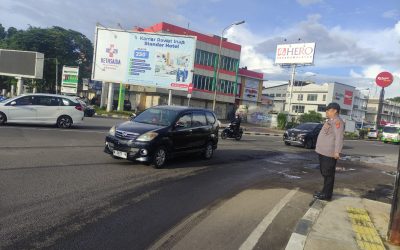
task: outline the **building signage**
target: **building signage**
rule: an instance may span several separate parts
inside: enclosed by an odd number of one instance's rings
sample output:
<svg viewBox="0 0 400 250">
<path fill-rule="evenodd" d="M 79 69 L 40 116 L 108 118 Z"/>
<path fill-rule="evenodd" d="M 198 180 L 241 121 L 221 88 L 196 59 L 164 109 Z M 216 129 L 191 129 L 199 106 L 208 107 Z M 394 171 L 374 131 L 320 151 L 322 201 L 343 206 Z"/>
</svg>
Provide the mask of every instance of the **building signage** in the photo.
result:
<svg viewBox="0 0 400 250">
<path fill-rule="evenodd" d="M 93 63 L 92 78 L 94 80 L 155 87 L 170 89 L 188 90 L 193 78 L 194 59 L 196 43 L 196 37 L 156 33 L 131 32 L 120 30 L 116 30 L 96 27 L 96 44 Z"/>
<path fill-rule="evenodd" d="M 391 85 L 393 81 L 393 75 L 389 72 L 382 72 L 378 74 L 376 78 L 376 84 L 381 87 L 383 88 L 387 87 Z"/>
<path fill-rule="evenodd" d="M 348 90 L 345 90 L 344 100 L 344 104 L 347 105 L 352 105 L 353 96 L 353 92 Z"/>
<path fill-rule="evenodd" d="M 78 82 L 79 68 L 77 67 L 71 67 L 63 66 L 62 76 L 61 89 L 61 93 L 64 94 L 71 94 L 75 95 L 77 94 Z"/>
<path fill-rule="evenodd" d="M 245 82 L 243 96 L 243 100 L 256 102 L 258 101 L 259 85 L 259 81 L 252 79 L 246 79 Z"/>
<path fill-rule="evenodd" d="M 285 44 L 277 45 L 275 61 L 276 64 L 312 64 L 314 59 L 315 47 L 315 43 L 298 43 L 296 44 Z"/>
</svg>

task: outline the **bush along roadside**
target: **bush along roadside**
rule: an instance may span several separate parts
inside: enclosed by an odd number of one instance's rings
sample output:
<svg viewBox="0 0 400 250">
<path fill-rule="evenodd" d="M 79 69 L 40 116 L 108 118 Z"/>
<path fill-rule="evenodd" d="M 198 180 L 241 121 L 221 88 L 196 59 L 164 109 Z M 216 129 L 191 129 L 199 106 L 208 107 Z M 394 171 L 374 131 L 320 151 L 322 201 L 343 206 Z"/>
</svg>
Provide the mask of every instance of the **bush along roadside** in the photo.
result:
<svg viewBox="0 0 400 250">
<path fill-rule="evenodd" d="M 114 111 L 108 112 L 103 108 L 95 107 L 96 115 L 103 116 L 111 116 L 115 115 L 127 118 L 131 117 L 134 112 L 128 111 Z"/>
</svg>

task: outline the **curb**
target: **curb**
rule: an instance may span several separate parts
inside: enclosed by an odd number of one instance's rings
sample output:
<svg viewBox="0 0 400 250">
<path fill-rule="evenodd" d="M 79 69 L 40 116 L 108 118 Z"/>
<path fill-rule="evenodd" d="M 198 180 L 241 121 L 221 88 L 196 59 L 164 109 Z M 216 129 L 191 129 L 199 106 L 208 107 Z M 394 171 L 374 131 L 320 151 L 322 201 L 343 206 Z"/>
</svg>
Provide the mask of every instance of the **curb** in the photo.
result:
<svg viewBox="0 0 400 250">
<path fill-rule="evenodd" d="M 282 134 L 272 134 L 268 133 L 252 132 L 245 132 L 242 134 L 249 135 L 253 135 L 260 136 L 258 135 L 265 136 L 271 136 L 280 137 L 284 135 Z"/>
<path fill-rule="evenodd" d="M 99 114 L 95 113 L 93 116 L 93 117 L 100 118 L 107 118 L 122 119 L 126 119 L 130 118 L 126 116 L 115 115 Z"/>
<path fill-rule="evenodd" d="M 319 200 L 315 200 L 312 206 L 311 207 L 297 224 L 295 230 L 292 234 L 285 249 L 286 250 L 295 250 L 304 249 L 305 244 L 309 233 L 311 231 L 312 227 L 319 216 L 320 213 L 325 205 L 325 203 Z"/>
</svg>

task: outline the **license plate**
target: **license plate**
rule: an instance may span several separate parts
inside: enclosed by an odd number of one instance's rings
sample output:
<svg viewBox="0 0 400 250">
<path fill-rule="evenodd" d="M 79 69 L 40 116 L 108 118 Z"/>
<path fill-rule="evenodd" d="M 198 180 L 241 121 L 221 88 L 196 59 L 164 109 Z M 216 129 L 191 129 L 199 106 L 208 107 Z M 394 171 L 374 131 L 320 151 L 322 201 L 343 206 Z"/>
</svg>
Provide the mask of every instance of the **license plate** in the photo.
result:
<svg viewBox="0 0 400 250">
<path fill-rule="evenodd" d="M 118 150 L 113 150 L 113 154 L 114 156 L 122 158 L 127 159 L 127 154 L 126 152 L 116 151 Z"/>
</svg>

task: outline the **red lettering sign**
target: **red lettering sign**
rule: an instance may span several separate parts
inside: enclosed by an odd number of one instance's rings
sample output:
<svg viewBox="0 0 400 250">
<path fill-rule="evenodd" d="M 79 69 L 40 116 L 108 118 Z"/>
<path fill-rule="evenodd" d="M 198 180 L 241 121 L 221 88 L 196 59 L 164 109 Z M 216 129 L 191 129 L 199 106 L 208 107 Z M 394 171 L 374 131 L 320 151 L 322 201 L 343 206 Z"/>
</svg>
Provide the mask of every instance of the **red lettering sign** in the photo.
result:
<svg viewBox="0 0 400 250">
<path fill-rule="evenodd" d="M 350 105 L 352 104 L 353 92 L 348 90 L 345 90 L 344 103 L 346 105 Z"/>
<path fill-rule="evenodd" d="M 382 72 L 378 74 L 376 78 L 376 84 L 381 87 L 383 88 L 387 87 L 392 84 L 393 80 L 393 75 L 391 73 L 387 72 Z"/>
</svg>

